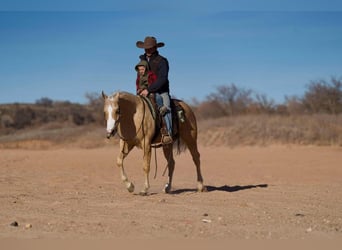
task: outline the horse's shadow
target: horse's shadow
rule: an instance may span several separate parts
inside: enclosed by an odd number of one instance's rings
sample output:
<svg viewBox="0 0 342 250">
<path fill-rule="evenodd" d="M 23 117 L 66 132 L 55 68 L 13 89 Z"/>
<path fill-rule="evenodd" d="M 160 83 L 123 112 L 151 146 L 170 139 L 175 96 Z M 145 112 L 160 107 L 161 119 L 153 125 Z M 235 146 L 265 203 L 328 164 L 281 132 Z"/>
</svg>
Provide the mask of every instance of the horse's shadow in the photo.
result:
<svg viewBox="0 0 342 250">
<path fill-rule="evenodd" d="M 249 185 L 241 186 L 237 185 L 235 186 L 231 186 L 225 185 L 217 187 L 215 186 L 206 186 L 207 192 L 219 191 L 226 192 L 235 192 L 249 189 L 260 188 L 267 188 L 268 186 L 268 184 L 258 184 L 256 185 Z M 178 194 L 190 192 L 197 192 L 197 189 L 176 189 L 178 190 L 174 190 L 170 193 L 174 194 Z"/>
</svg>

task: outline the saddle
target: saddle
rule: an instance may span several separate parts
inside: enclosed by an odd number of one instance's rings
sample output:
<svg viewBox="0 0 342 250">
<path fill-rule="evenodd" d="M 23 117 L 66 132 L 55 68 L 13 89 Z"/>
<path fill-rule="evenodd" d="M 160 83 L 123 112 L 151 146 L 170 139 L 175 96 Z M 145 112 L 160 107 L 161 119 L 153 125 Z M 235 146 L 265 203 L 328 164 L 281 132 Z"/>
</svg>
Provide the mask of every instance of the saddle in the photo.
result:
<svg viewBox="0 0 342 250">
<path fill-rule="evenodd" d="M 155 99 L 155 95 L 154 94 L 150 94 L 147 98 L 143 98 L 147 103 L 149 107 L 156 124 L 156 128 L 154 136 L 152 140 L 151 146 L 157 148 L 163 146 L 162 139 L 164 135 L 168 135 L 168 133 L 164 116 L 161 114 Z M 171 105 L 172 127 L 172 139 L 175 141 L 178 137 L 179 126 L 179 122 L 184 122 L 184 111 L 180 104 L 179 104 L 181 101 L 177 99 L 172 99 L 171 97 Z"/>
</svg>

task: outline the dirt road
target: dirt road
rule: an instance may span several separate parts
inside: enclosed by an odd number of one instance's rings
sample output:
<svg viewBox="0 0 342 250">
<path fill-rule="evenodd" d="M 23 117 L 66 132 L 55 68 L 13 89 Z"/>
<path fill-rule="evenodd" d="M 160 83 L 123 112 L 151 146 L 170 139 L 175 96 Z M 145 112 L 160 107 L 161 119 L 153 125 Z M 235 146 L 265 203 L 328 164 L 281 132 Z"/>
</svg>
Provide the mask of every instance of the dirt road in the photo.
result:
<svg viewBox="0 0 342 250">
<path fill-rule="evenodd" d="M 311 238 L 334 239 L 342 237 L 342 148 L 285 146 L 251 147 L 228 148 L 224 147 L 200 147 L 203 175 L 209 191 L 205 193 L 195 193 L 196 181 L 195 168 L 188 152 L 176 157 L 176 167 L 172 194 L 163 194 L 162 189 L 167 177 L 162 175 L 166 162 L 161 158 L 162 152 L 158 151 L 158 167 L 157 178 L 153 179 L 155 164 L 153 159 L 151 171 L 151 187 L 149 196 L 141 196 L 128 193 L 121 181 L 115 163 L 118 148 L 114 145 L 95 149 L 67 148 L 44 150 L 0 150 L 0 238 L 89 239 L 225 239 L 303 239 Z M 142 151 L 134 149 L 125 162 L 128 177 L 133 181 L 136 187 L 135 193 L 139 193 L 143 183 L 141 160 Z"/>
</svg>

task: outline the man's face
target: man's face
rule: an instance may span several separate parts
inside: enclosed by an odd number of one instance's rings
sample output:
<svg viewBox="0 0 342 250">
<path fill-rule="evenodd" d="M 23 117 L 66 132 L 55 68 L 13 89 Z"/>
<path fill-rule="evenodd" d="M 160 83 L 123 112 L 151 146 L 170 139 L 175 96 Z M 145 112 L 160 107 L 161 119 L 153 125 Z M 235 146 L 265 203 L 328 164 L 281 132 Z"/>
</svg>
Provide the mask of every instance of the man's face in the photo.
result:
<svg viewBox="0 0 342 250">
<path fill-rule="evenodd" d="M 148 57 L 149 57 L 155 52 L 157 48 L 156 47 L 152 47 L 152 48 L 145 49 L 145 52 Z"/>
</svg>

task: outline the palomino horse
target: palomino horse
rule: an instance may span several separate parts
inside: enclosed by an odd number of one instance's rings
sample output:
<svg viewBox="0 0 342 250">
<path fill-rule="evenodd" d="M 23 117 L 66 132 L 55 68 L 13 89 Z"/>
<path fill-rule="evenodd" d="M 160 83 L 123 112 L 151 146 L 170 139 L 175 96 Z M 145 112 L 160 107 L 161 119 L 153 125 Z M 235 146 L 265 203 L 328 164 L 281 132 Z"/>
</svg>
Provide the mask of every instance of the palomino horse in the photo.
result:
<svg viewBox="0 0 342 250">
<path fill-rule="evenodd" d="M 150 186 L 149 181 L 149 177 L 151 157 L 151 146 L 152 140 L 155 134 L 156 124 L 147 102 L 142 97 L 125 92 L 118 92 L 109 96 L 102 92 L 104 103 L 104 112 L 107 125 L 107 138 L 109 138 L 117 133 L 120 138 L 120 150 L 117 159 L 117 165 L 120 169 L 121 174 L 121 178 L 129 192 L 134 192 L 134 185 L 128 178 L 125 172 L 123 164 L 125 158 L 134 147 L 134 146 L 143 149 L 143 167 L 145 178 L 144 187 L 140 194 L 146 195 Z M 197 173 L 197 188 L 200 192 L 205 191 L 205 187 L 203 183 L 200 166 L 200 155 L 197 146 L 197 126 L 195 117 L 193 112 L 189 106 L 184 102 L 178 101 L 184 111 L 185 121 L 179 122 L 177 118 L 178 125 L 174 124 L 178 129 L 177 137 L 174 137 L 173 143 L 178 142 L 178 150 L 181 142 L 185 144 L 189 149 L 196 167 Z M 168 173 L 168 181 L 165 186 L 163 191 L 168 194 L 171 190 L 172 180 L 175 164 L 173 153 L 173 144 L 163 145 L 163 152 L 167 161 Z"/>
</svg>

